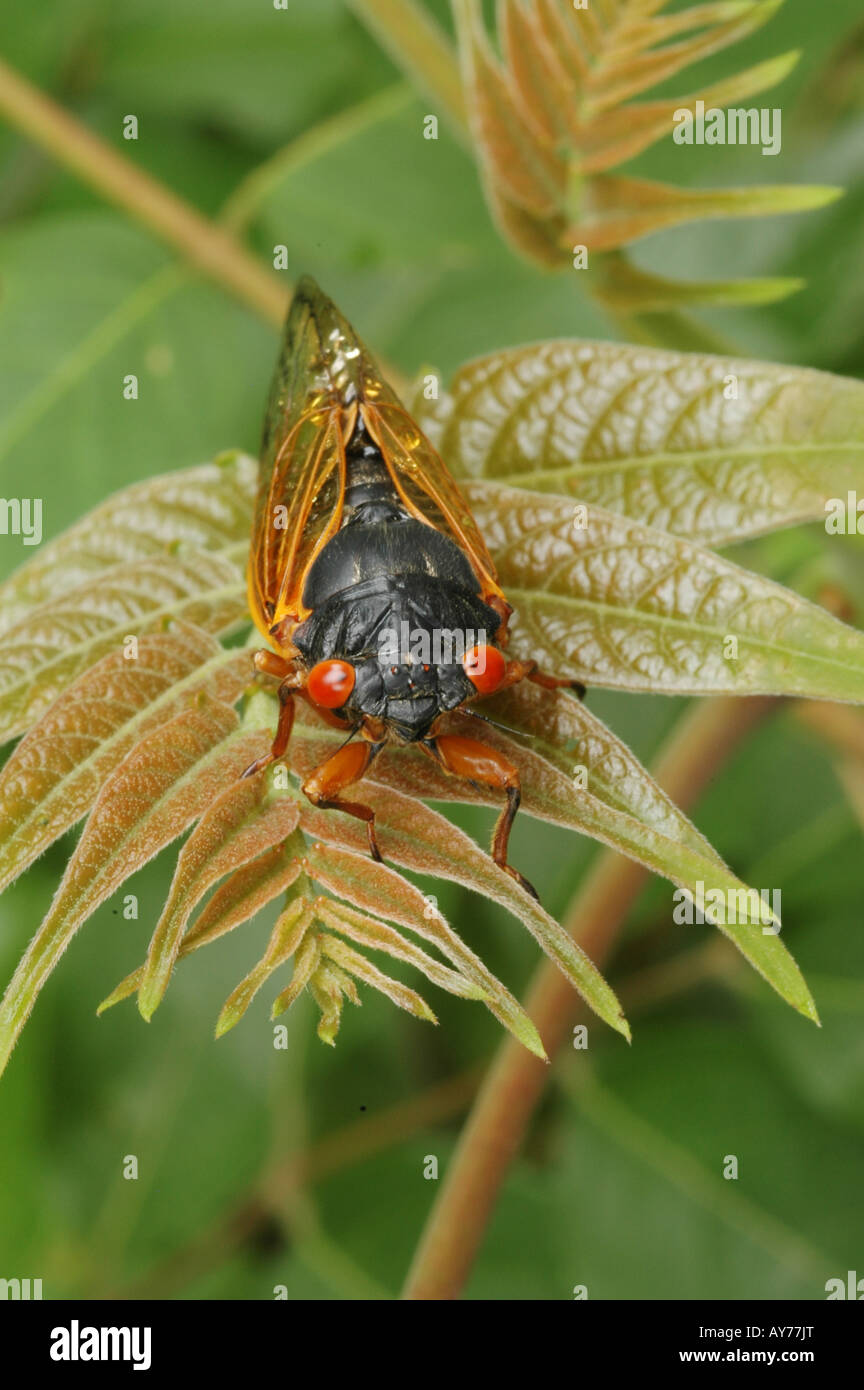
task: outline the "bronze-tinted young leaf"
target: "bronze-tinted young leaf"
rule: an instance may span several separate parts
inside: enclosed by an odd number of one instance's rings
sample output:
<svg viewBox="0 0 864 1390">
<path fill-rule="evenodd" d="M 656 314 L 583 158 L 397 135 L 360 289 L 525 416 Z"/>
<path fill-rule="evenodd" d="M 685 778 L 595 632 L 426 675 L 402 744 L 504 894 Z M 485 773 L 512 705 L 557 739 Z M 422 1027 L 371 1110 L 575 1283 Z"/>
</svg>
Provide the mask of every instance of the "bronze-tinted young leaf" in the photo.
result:
<svg viewBox="0 0 864 1390">
<path fill-rule="evenodd" d="M 111 652 L 87 671 L 54 702 L 16 748 L 0 775 L 0 888 L 9 883 L 89 810 L 104 780 L 145 733 L 166 722 L 204 690 L 217 699 L 232 705 L 250 679 L 249 653 L 224 650 L 212 636 L 190 625 L 178 624 L 170 630 L 142 635 L 136 660 L 127 660 L 122 651 Z"/>
<path fill-rule="evenodd" d="M 117 566 L 68 593 L 42 604 L 6 632 L 0 644 L 0 736 L 8 738 L 26 730 L 81 673 L 111 651 L 122 650 L 127 639 L 162 629 L 171 620 L 182 620 L 214 633 L 224 633 L 248 621 L 242 570 L 225 555 L 205 552 Z"/>
<path fill-rule="evenodd" d="M 189 916 L 208 889 L 226 874 L 285 841 L 298 825 L 299 810 L 296 798 L 288 794 L 271 794 L 266 773 L 260 772 L 253 777 L 227 783 L 203 815 L 179 855 L 169 895 L 151 941 L 139 993 L 139 1009 L 143 1017 L 149 1020 L 162 998 L 170 978 Z M 266 733 L 256 746 L 259 753 L 267 749 Z"/>
<path fill-rule="evenodd" d="M 721 865 L 723 861 L 696 827 L 659 786 L 631 749 L 608 728 L 584 703 L 565 690 L 546 690 L 527 681 L 486 701 L 481 709 L 509 728 L 531 737 L 531 750 L 566 776 L 577 801 L 584 796 L 640 822 L 645 828 Z M 507 747 L 518 756 L 522 745 L 510 742 Z M 492 728 L 487 735 L 498 741 L 498 732 Z"/>
<path fill-rule="evenodd" d="M 331 960 L 324 960 L 319 937 L 319 962 L 308 980 L 308 989 L 319 1008 L 321 1017 L 317 1026 L 317 1034 L 321 1041 L 333 1046 L 340 1026 L 343 1000 L 346 996 L 356 1005 L 360 1005 L 360 999 L 352 979 Z"/>
<path fill-rule="evenodd" d="M 399 1007 L 426 1021 L 437 1023 L 437 1018 L 421 996 L 408 987 L 388 976 L 347 943 L 326 933 L 320 933 L 319 944 L 323 956 L 333 962 L 348 974 L 357 978 L 382 993 Z"/>
<path fill-rule="evenodd" d="M 498 567 L 500 580 L 515 610 L 512 649 L 517 655 L 535 659 L 547 669 L 594 686 L 679 693 L 789 694 L 858 702 L 864 700 L 864 635 L 789 590 L 676 537 L 634 523 L 592 505 L 584 516 L 563 498 L 501 487 L 492 492 L 469 484 L 466 491 Z"/>
<path fill-rule="evenodd" d="M 417 888 L 388 865 L 376 863 L 368 854 L 360 854 L 332 845 L 320 844 L 312 847 L 308 856 L 308 871 L 320 884 L 362 908 L 382 915 L 434 943 L 469 979 L 474 980 L 485 996 L 485 1002 L 493 1016 L 533 1053 L 544 1059 L 546 1055 L 535 1026 L 513 996 L 451 928 L 431 899 L 424 897 Z"/>
<path fill-rule="evenodd" d="M 735 921 L 716 923 L 773 988 L 804 1016 L 816 1020 L 816 1008 L 803 976 L 778 934 L 779 920 L 767 923 L 777 931 L 765 931 L 765 906 L 731 871 L 685 816 L 668 799 L 630 751 L 572 696 L 523 683 L 488 702 L 489 712 L 509 726 L 532 736 L 532 748 L 521 747 L 492 726 L 484 731 L 484 741 L 501 749 L 519 768 L 524 812 L 587 835 L 635 860 L 687 892 L 711 921 L 710 906 L 722 892 L 724 900 L 738 904 Z M 500 808 L 500 794 L 449 776 L 412 749 L 379 755 L 368 779 L 415 798 L 476 803 Z M 300 725 L 295 735 L 297 767 L 303 773 L 327 756 L 330 733 Z M 476 727 L 467 715 L 454 713 L 447 724 L 450 731 L 476 737 Z M 354 892 L 358 874 L 343 868 L 345 893 Z M 309 872 L 318 877 L 318 846 L 309 855 Z M 389 910 L 376 905 L 373 895 L 371 909 L 389 916 Z M 326 852 L 323 882 L 328 883 Z M 381 881 L 379 903 L 387 888 Z"/>
<path fill-rule="evenodd" d="M 2 1070 L 40 990 L 74 934 L 99 905 L 131 875 L 197 819 L 228 782 L 238 777 L 261 748 L 261 734 L 239 732 L 237 715 L 229 706 L 200 695 L 196 705 L 144 736 L 110 777 L 96 802 L 44 922 L 28 947 L 0 1004 L 0 1066 Z"/>
<path fill-rule="evenodd" d="M 652 181 L 605 174 L 571 184 L 575 191 L 571 211 L 573 220 L 562 236 L 562 250 L 568 253 L 572 245 L 584 245 L 594 252 L 614 250 L 654 233 L 690 222 L 721 218 L 766 216 L 816 209 L 836 200 L 842 190 L 820 185 L 770 185 L 718 190 L 684 189 Z"/>
<path fill-rule="evenodd" d="M 605 343 L 560 341 L 512 349 L 470 362 L 455 375 L 449 398 L 414 404 L 419 421 L 456 475 L 571 496 L 703 543 L 717 545 L 825 515 L 825 500 L 854 490 L 864 496 L 864 386 L 856 381 L 806 369 Z"/>
<path fill-rule="evenodd" d="M 501 187 L 487 180 L 486 197 L 495 221 L 505 238 L 531 260 L 550 270 L 560 269 L 562 262 L 561 244 L 567 225 L 567 218 L 561 211 L 546 217 L 538 216 L 528 211 L 509 198 Z"/>
<path fill-rule="evenodd" d="M 556 962 L 591 1009 L 627 1038 L 630 1032 L 613 991 L 583 951 L 543 909 L 481 850 L 470 838 L 443 817 L 415 799 L 395 791 L 363 783 L 363 798 L 375 811 L 383 857 L 412 870 L 459 882 L 503 905 L 529 929 L 544 951 Z M 362 850 L 366 843 L 365 830 L 344 816 L 301 805 L 301 826 L 312 834 L 328 842 Z"/>
<path fill-rule="evenodd" d="M 134 565 L 188 549 L 224 552 L 247 539 L 257 480 L 257 461 L 233 451 L 210 463 L 158 476 L 123 489 L 56 538 L 46 543 L 0 587 L 0 634 L 19 622 L 28 611 L 67 594 L 116 565 Z"/>
<path fill-rule="evenodd" d="M 700 6 L 704 31 L 676 42 L 667 42 L 676 32 L 676 18 L 669 25 L 665 19 L 644 21 L 640 28 L 628 26 L 628 19 L 642 20 L 645 11 L 639 0 L 625 1 L 616 24 L 611 29 L 601 65 L 593 69 L 587 84 L 587 97 L 593 112 L 604 111 L 669 79 L 696 62 L 739 41 L 770 20 L 783 4 L 783 0 L 755 0 L 726 9 L 726 14 L 706 25 L 704 7 Z M 681 22 L 678 18 L 677 32 L 681 32 Z"/>
<path fill-rule="evenodd" d="M 493 56 L 476 7 L 471 3 L 456 6 L 457 18 L 461 13 L 462 55 L 466 82 L 471 98 L 469 106 L 475 138 L 486 162 L 488 175 L 518 206 L 537 216 L 549 216 L 561 207 L 566 187 L 566 165 L 552 153 L 543 141 L 537 139 L 536 128 L 518 100 L 515 91 Z"/>
<path fill-rule="evenodd" d="M 664 834 L 641 818 L 619 810 L 603 796 L 603 787 L 595 788 L 589 773 L 585 787 L 579 785 L 560 767 L 564 759 L 544 757 L 535 749 L 520 748 L 490 729 L 484 741 L 501 748 L 519 769 L 525 812 L 587 835 L 628 856 L 687 892 L 711 922 L 710 905 L 720 899 L 737 904 L 734 922 L 715 922 L 757 970 L 785 1000 L 808 1018 L 817 1019 L 815 1006 L 801 972 L 781 940 L 779 919 L 765 920 L 766 906 L 729 869 L 692 827 L 685 831 L 686 819 L 679 813 L 681 825 L 672 825 L 680 834 Z M 474 800 L 489 805 L 500 804 L 484 789 L 465 789 L 441 773 L 426 788 L 425 794 L 437 800 Z M 377 775 L 387 777 L 387 783 L 416 796 L 419 791 L 415 778 L 419 770 L 416 760 L 393 760 L 382 767 Z M 467 720 L 452 727 L 468 735 L 473 732 Z M 777 930 L 762 931 L 766 925 Z"/>
<path fill-rule="evenodd" d="M 292 977 L 289 985 L 279 994 L 272 1007 L 271 1016 L 274 1020 L 291 1007 L 311 979 L 320 962 L 320 950 L 317 933 L 308 931 L 296 952 Z M 338 1009 L 336 1013 L 338 1028 Z"/>
<path fill-rule="evenodd" d="M 382 951 L 413 966 L 441 988 L 464 998 L 483 999 L 485 992 L 463 975 L 446 967 L 407 939 L 399 932 L 381 920 L 359 912 L 346 904 L 321 897 L 315 901 L 315 915 L 322 924 L 370 949 Z"/>
<path fill-rule="evenodd" d="M 302 868 L 301 860 L 306 848 L 302 836 L 291 836 L 284 842 L 237 869 L 217 888 L 186 934 L 181 953 L 186 954 L 187 950 L 214 939 L 247 921 L 293 883 Z"/>
<path fill-rule="evenodd" d="M 738 74 L 681 97 L 659 99 L 610 109 L 582 125 L 573 167 L 581 174 L 602 173 L 636 156 L 673 131 L 677 113 L 686 110 L 695 113 L 697 102 L 702 101 L 705 109 L 726 107 L 755 95 L 780 83 L 796 64 L 800 55 L 794 51 L 758 64 Z"/>
<path fill-rule="evenodd" d="M 201 947 L 210 943 L 248 920 L 280 893 L 291 887 L 300 877 L 304 866 L 305 840 L 300 832 L 294 832 L 287 840 L 234 871 L 217 890 L 181 941 L 178 956 L 184 958 Z M 144 975 L 145 965 L 143 964 L 123 979 L 97 1009 L 99 1014 L 137 993 Z"/>
<path fill-rule="evenodd" d="M 520 0 L 500 0 L 498 8 L 498 25 L 507 66 L 527 120 L 534 126 L 538 139 L 552 146 L 569 136 L 577 125 L 576 106 L 572 98 L 572 84 L 566 68 L 559 58 L 557 44 L 549 42 L 548 36 L 537 16 L 529 13 Z"/>
<path fill-rule="evenodd" d="M 218 1038 L 237 1024 L 245 1013 L 255 996 L 274 971 L 291 958 L 299 948 L 314 918 L 313 904 L 307 898 L 299 897 L 289 904 L 276 922 L 263 957 L 231 994 L 220 1012 L 215 1031 Z"/>
<path fill-rule="evenodd" d="M 567 74 L 570 80 L 572 92 L 577 95 L 581 94 L 589 71 L 589 60 L 596 50 L 594 36 L 579 28 L 571 7 L 561 5 L 559 0 L 536 0 L 535 9 L 538 31 L 548 47 L 555 53 L 561 67 Z"/>
<path fill-rule="evenodd" d="M 497 22 L 502 58 L 495 56 L 485 29 L 481 0 L 453 0 L 469 116 L 490 208 L 503 234 L 525 255 L 543 265 L 568 266 L 575 246 L 586 246 L 596 253 L 613 250 L 651 232 L 697 218 L 795 211 L 820 205 L 835 193 L 809 188 L 697 193 L 610 176 L 607 172 L 670 133 L 681 111 L 693 111 L 701 100 L 710 111 L 743 100 L 784 79 L 799 55 L 786 54 L 678 98 L 632 101 L 692 65 L 751 34 L 773 16 L 783 0 L 729 0 L 725 3 L 698 5 L 681 14 L 661 16 L 643 0 L 573 6 L 563 0 L 498 0 Z"/>
</svg>

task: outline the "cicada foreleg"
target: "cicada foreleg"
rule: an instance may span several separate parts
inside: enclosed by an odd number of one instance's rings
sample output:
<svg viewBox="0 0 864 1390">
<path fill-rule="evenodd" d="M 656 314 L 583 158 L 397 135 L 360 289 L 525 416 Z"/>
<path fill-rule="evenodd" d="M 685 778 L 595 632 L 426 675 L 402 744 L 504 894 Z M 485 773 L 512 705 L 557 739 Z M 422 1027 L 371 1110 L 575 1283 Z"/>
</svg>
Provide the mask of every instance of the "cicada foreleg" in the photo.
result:
<svg viewBox="0 0 864 1390">
<path fill-rule="evenodd" d="M 294 697 L 302 688 L 304 677 L 296 662 L 280 656 L 266 649 L 255 652 L 254 665 L 259 672 L 279 678 L 281 682 L 278 690 L 279 714 L 276 732 L 269 752 L 256 759 L 242 774 L 243 778 L 251 777 L 284 755 L 287 749 L 294 722 Z"/>
</svg>

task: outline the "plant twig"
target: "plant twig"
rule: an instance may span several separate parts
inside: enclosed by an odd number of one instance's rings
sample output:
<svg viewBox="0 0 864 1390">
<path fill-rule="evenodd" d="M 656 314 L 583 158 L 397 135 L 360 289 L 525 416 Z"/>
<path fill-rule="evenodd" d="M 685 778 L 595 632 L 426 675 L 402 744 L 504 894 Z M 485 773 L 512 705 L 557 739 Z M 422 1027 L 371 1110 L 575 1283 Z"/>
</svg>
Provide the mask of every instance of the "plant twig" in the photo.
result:
<svg viewBox="0 0 864 1390">
<path fill-rule="evenodd" d="M 307 166 L 365 130 L 407 109 L 414 95 L 411 88 L 401 82 L 380 90 L 357 104 L 339 112 L 300 134 L 253 169 L 240 182 L 225 201 L 219 216 L 220 223 L 235 234 L 244 230 L 267 197 L 281 181 Z"/>
<path fill-rule="evenodd" d="M 282 324 L 290 297 L 291 287 L 260 263 L 236 238 L 199 214 L 192 207 L 113 148 L 0 59 L 0 112 L 15 126 L 111 202 L 123 208 L 176 250 L 197 269 L 208 275 L 267 320 L 278 325 Z"/>
<path fill-rule="evenodd" d="M 350 6 L 405 75 L 438 105 L 454 132 L 465 141 L 468 133 L 467 115 L 458 63 L 452 45 L 436 21 L 414 0 L 349 0 Z"/>
<path fill-rule="evenodd" d="M 550 1072 L 546 1066 L 510 1039 L 501 1046 L 474 1105 L 419 1244 L 402 1297 L 411 1300 L 446 1300 L 458 1297 L 468 1277 L 508 1168 L 515 1155 Z M 753 727 L 779 703 L 771 697 L 741 700 L 726 696 L 695 705 L 674 730 L 654 769 L 658 781 L 680 806 L 690 805 Z M 601 966 L 613 947 L 628 912 L 649 874 L 643 867 L 608 850 L 599 854 L 564 918 L 566 927 L 592 959 Z M 582 1010 L 568 982 L 552 965 L 544 963 L 535 975 L 526 1006 L 539 1031 L 550 1060 L 564 1044 Z"/>
</svg>

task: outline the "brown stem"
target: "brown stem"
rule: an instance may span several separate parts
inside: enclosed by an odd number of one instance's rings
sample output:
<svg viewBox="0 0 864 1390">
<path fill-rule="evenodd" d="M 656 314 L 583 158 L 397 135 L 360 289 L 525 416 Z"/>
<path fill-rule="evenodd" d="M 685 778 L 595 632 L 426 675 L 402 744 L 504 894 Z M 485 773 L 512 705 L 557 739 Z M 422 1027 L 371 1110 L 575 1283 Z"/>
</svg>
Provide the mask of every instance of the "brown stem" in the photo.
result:
<svg viewBox="0 0 864 1390">
<path fill-rule="evenodd" d="M 469 1117 L 417 1249 L 402 1298 L 413 1300 L 446 1300 L 458 1297 L 467 1279 L 508 1168 L 516 1154 L 533 1111 L 549 1076 L 549 1068 L 509 1038 L 499 1049 Z M 675 728 L 654 769 L 658 781 L 682 808 L 692 803 L 745 736 L 779 702 L 770 698 L 740 700 L 724 697 L 696 704 Z M 628 912 L 650 873 L 640 865 L 608 850 L 598 855 L 564 919 L 566 928 L 600 966 L 610 952 Z M 583 1007 L 566 979 L 551 963 L 544 963 L 536 973 L 526 1004 L 551 1059 L 569 1037 Z"/>
<path fill-rule="evenodd" d="M 291 287 L 260 263 L 234 237 L 200 215 L 197 211 L 114 149 L 0 59 L 0 112 L 13 124 L 110 201 L 126 210 L 179 252 L 196 268 L 207 274 L 266 319 L 278 325 L 284 320 Z"/>
</svg>

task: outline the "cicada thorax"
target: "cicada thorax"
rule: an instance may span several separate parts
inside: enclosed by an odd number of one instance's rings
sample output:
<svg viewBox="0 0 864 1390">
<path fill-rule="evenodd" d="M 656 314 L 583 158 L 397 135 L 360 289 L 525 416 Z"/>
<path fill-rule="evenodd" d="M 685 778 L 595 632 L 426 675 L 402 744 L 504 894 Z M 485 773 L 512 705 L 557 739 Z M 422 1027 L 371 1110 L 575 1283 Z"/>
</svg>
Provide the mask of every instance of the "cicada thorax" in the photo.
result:
<svg viewBox="0 0 864 1390">
<path fill-rule="evenodd" d="M 500 614 L 483 599 L 476 574 L 466 554 L 449 537 L 412 515 L 397 489 L 383 457 L 360 417 L 346 451 L 346 483 L 339 527 L 317 555 L 308 572 L 301 598 L 310 615 L 293 630 L 292 642 L 305 661 L 313 687 L 349 665 L 355 674 L 339 712 L 353 726 L 372 720 L 387 736 L 410 742 L 427 736 L 439 716 L 478 694 L 464 662 L 470 653 L 492 647 L 501 623 Z"/>
</svg>

